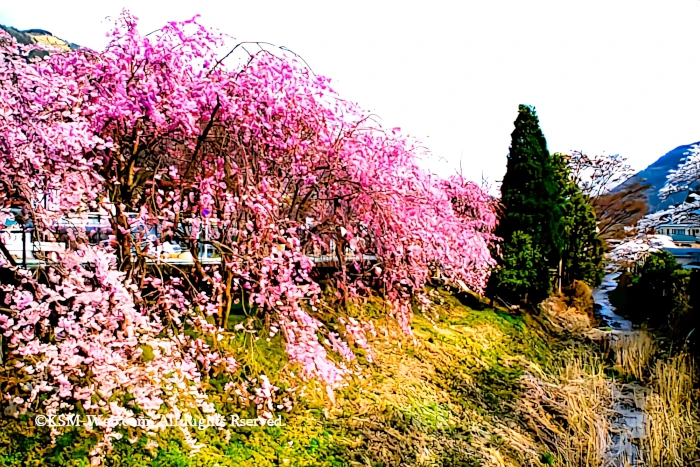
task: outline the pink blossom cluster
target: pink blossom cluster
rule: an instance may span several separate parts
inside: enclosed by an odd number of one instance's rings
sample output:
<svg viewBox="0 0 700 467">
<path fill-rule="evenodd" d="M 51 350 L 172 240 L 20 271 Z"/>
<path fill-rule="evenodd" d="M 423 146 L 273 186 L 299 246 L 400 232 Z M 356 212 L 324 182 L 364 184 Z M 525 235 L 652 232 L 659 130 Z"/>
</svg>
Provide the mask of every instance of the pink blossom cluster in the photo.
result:
<svg viewBox="0 0 700 467">
<path fill-rule="evenodd" d="M 292 410 L 293 404 L 290 395 L 285 396 L 280 393 L 278 387 L 274 386 L 266 375 L 261 375 L 259 379 L 255 378 L 238 384 L 231 382 L 227 383 L 225 390 L 232 390 L 236 394 L 241 405 L 247 407 L 253 404 L 259 416 L 266 419 L 272 418 L 274 412 L 278 410 L 284 410 L 288 412 Z M 290 388 L 289 392 L 293 391 Z"/>
<path fill-rule="evenodd" d="M 294 57 L 264 50 L 251 54 L 244 66 L 228 67 L 221 61 L 222 38 L 193 21 L 168 24 L 157 33 L 142 37 L 132 16 L 125 12 L 118 20 L 105 51 L 54 52 L 46 59 L 28 58 L 29 50 L 0 35 L 0 219 L 7 217 L 11 206 L 29 211 L 37 240 L 56 239 L 58 220 L 87 211 L 104 211 L 112 223 L 108 241 L 93 245 L 85 229 L 64 231 L 68 248 L 34 274 L 12 267 L 12 280 L 2 284 L 0 325 L 18 372 L 4 397 L 26 410 L 37 407 L 40 392 L 49 395 L 42 404 L 47 411 L 59 411 L 80 403 L 85 410 L 112 414 L 138 407 L 157 420 L 166 411 L 207 410 L 210 405 L 200 383 L 212 374 L 237 371 L 236 359 L 216 344 L 229 329 L 229 316 L 239 308 L 258 315 L 284 334 L 289 360 L 302 366 L 302 377 L 319 378 L 330 391 L 343 384 L 353 354 L 347 340 L 373 358 L 367 334 L 376 334 L 371 324 L 346 319 L 342 336 L 328 330 L 315 314 L 321 296 L 312 255 L 316 251 L 335 256 L 335 283 L 343 302 L 373 288 L 384 291 L 402 328 L 410 334 L 411 306 L 431 276 L 465 284 L 477 292 L 484 288 L 492 261 L 488 249 L 496 219 L 491 201 L 478 186 L 459 177 L 443 180 L 417 167 L 420 145 L 393 129 L 384 129 L 357 106 L 337 97 L 326 78 L 315 75 Z M 192 266 L 166 266 L 155 253 L 157 242 L 175 242 L 192 255 Z M 273 388 L 264 376 L 254 402 L 269 411 Z M 215 250 L 219 264 L 204 263 L 199 252 L 205 247 Z M 117 394 L 129 394 L 131 403 L 115 402 Z M 50 192 L 53 202 L 44 205 L 41 198 Z"/>
<path fill-rule="evenodd" d="M 370 321 L 362 323 L 358 322 L 355 318 L 350 317 L 346 320 L 344 317 L 339 317 L 339 321 L 345 326 L 345 332 L 352 340 L 355 345 L 366 352 L 367 361 L 371 363 L 374 357 L 374 353 L 367 339 L 366 332 L 372 333 L 373 337 L 376 337 L 376 332 L 373 325 Z"/>
</svg>

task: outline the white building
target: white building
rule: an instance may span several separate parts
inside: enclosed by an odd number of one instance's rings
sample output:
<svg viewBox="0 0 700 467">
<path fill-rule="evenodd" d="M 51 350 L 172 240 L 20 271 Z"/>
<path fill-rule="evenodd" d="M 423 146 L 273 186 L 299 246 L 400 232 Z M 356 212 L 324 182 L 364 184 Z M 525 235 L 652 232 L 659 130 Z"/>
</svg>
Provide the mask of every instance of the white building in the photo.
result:
<svg viewBox="0 0 700 467">
<path fill-rule="evenodd" d="M 673 224 L 672 223 L 659 225 L 656 230 L 660 234 L 669 236 L 676 235 L 683 235 L 695 237 L 700 237 L 700 227 L 696 224 Z"/>
</svg>

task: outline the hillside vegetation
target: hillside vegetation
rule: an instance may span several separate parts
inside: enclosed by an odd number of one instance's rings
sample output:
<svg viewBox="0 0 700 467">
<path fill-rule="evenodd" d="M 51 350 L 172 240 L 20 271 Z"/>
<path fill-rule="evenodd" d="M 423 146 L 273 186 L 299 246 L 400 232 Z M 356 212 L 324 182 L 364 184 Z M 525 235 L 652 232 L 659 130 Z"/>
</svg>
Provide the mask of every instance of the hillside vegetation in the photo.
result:
<svg viewBox="0 0 700 467">
<path fill-rule="evenodd" d="M 377 297 L 353 309 L 351 314 L 374 323 L 378 335 L 370 340 L 374 353 L 373 364 L 360 356 L 355 379 L 362 382 L 337 391 L 334 405 L 326 403 L 316 382 L 299 380 L 297 365 L 291 365 L 277 343 L 251 339 L 235 341 L 241 355 L 248 355 L 242 365 L 271 376 L 271 382 L 278 387 L 293 390 L 300 394 L 300 404 L 284 417 L 284 427 L 244 427 L 229 433 L 212 428 L 194 432 L 204 446 L 195 456 L 186 448 L 180 432 L 173 428 L 157 439 L 131 439 L 127 431 L 105 460 L 105 465 L 142 466 L 327 465 L 532 465 L 555 456 L 530 428 L 535 421 L 522 409 L 529 404 L 523 377 L 557 378 L 566 360 L 591 358 L 595 351 L 588 343 L 552 337 L 538 319 L 527 315 L 517 316 L 488 306 L 473 296 L 436 289 L 429 294 L 433 305 L 415 316 L 412 325 L 413 337 L 406 336 L 393 320 L 384 318 L 385 303 Z M 52 446 L 46 429 L 36 428 L 29 417 L 18 420 L 4 419 L 0 444 L 0 465 L 89 465 L 88 453 L 95 442 L 88 432 L 66 430 Z M 213 381 L 210 390 L 220 402 L 226 399 L 222 386 Z"/>
<path fill-rule="evenodd" d="M 686 354 L 661 355 L 651 334 L 596 329 L 591 289 L 602 281 L 604 247 L 589 186 L 576 175 L 576 156 L 550 153 L 534 107 L 520 104 L 499 201 L 461 174 L 442 179 L 419 166 L 429 154 L 422 144 L 395 128 L 384 128 L 373 115 L 339 96 L 294 53 L 262 43 L 230 46 L 228 37 L 204 27 L 194 18 L 142 36 L 134 17 L 125 11 L 116 21 L 105 51 L 82 50 L 41 30 L 0 32 L 0 234 L 28 232 L 33 262 L 29 265 L 23 236 L 21 260 L 0 240 L 0 395 L 0 466 L 477 466 L 623 466 L 637 456 L 649 467 L 684 466 L 698 457 L 698 426 L 692 361 Z M 244 59 L 234 67 L 223 63 L 236 52 Z M 629 410 L 639 423 L 627 423 Z"/>
<path fill-rule="evenodd" d="M 116 430 L 124 435 L 104 458 L 105 465 L 120 466 L 408 466 L 460 466 L 601 465 L 610 455 L 610 429 L 618 384 L 609 375 L 632 376 L 638 356 L 638 340 L 619 341 L 609 356 L 601 346 L 580 334 L 570 334 L 555 324 L 557 316 L 548 313 L 516 315 L 487 305 L 474 296 L 438 288 L 430 291 L 430 306 L 416 312 L 412 325 L 413 337 L 409 337 L 381 310 L 387 304 L 377 296 L 353 308 L 350 315 L 373 323 L 377 332 L 371 340 L 373 359 L 371 364 L 359 349 L 354 383 L 336 393 L 335 402 L 330 405 L 317 382 L 299 380 L 299 366 L 291 364 L 277 342 L 254 338 L 233 340 L 244 368 L 270 375 L 272 384 L 299 395 L 299 404 L 283 417 L 283 427 L 192 430 L 202 448 L 191 451 L 179 430 L 172 428 L 156 438 L 139 437 L 119 426 Z M 0 443 L 0 465 L 46 466 L 89 465 L 88 454 L 97 439 L 82 429 L 68 429 L 51 445 L 47 429 L 34 427 L 30 417 L 3 421 Z M 208 392 L 221 412 L 229 410 L 225 381 L 212 381 Z M 694 426 L 680 399 L 673 407 L 686 421 L 682 426 L 689 436 Z M 236 411 L 242 418 L 255 415 L 250 411 Z M 669 373 L 669 364 L 656 371 Z M 666 399 L 652 399 L 658 406 Z"/>
</svg>

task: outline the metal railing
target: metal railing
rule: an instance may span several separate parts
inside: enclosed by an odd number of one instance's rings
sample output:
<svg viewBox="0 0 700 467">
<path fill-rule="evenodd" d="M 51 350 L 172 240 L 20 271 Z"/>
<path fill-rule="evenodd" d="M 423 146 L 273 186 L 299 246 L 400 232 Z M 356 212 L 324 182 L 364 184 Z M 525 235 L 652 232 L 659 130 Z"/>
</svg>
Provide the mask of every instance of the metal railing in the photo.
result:
<svg viewBox="0 0 700 467">
<path fill-rule="evenodd" d="M 67 244 L 57 241 L 32 241 L 33 229 L 24 227 L 20 229 L 10 229 L 0 230 L 0 240 L 13 258 L 15 262 L 25 268 L 35 268 L 47 263 L 46 259 L 53 253 L 65 251 Z M 153 264 L 194 265 L 195 261 L 190 252 L 186 250 L 176 256 L 165 253 L 146 257 L 146 264 Z M 220 264 L 222 259 L 215 254 L 215 248 L 208 244 L 204 243 L 198 252 L 198 263 L 207 265 Z M 315 263 L 321 265 L 337 265 L 338 257 L 334 250 L 328 254 L 306 255 Z M 359 255 L 348 249 L 345 255 L 345 261 L 349 263 L 366 261 L 374 263 L 377 259 L 376 255 L 367 254 Z M 101 237 L 98 231 L 97 236 L 98 242 Z"/>
</svg>

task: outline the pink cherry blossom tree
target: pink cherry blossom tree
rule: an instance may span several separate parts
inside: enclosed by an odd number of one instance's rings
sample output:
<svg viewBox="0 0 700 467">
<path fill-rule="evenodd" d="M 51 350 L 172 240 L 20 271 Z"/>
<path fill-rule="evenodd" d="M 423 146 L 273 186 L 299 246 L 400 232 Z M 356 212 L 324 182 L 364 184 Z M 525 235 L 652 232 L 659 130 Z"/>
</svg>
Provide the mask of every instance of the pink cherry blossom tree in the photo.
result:
<svg viewBox="0 0 700 467">
<path fill-rule="evenodd" d="M 42 410 L 54 414 L 80 406 L 88 413 L 132 416 L 136 406 L 155 422 L 150 429 L 163 429 L 164 414 L 214 410 L 201 383 L 211 376 L 238 371 L 236 357 L 219 344 L 227 333 L 243 332 L 229 327 L 231 313 L 239 307 L 284 334 L 289 361 L 300 364 L 305 378 L 319 378 L 331 394 L 350 373 L 345 363 L 355 358 L 347 339 L 371 357 L 372 324 L 342 317 L 343 305 L 374 288 L 383 292 L 404 332 L 410 333 L 411 301 L 422 299 L 423 289 L 432 276 L 482 292 L 492 264 L 489 247 L 496 218 L 491 200 L 478 186 L 460 177 L 443 180 L 419 168 L 420 145 L 393 129 L 384 129 L 356 105 L 338 98 L 325 78 L 316 75 L 296 57 L 281 51 L 258 50 L 239 67 L 225 67 L 220 52 L 224 38 L 193 21 L 168 24 L 156 33 L 142 37 L 132 16 L 125 12 L 117 21 L 105 51 L 54 51 L 45 59 L 29 58 L 31 50 L 0 36 L 0 221 L 6 220 L 12 206 L 28 213 L 36 240 L 64 237 L 69 248 L 51 257 L 35 253 L 45 263 L 34 271 L 23 270 L 6 255 L 0 255 L 3 277 L 0 288 L 0 325 L 8 355 L 1 381 L 7 407 L 17 412 Z M 321 297 L 313 253 L 332 252 L 342 334 L 328 331 L 316 313 Z M 99 243 L 85 228 L 63 229 L 61 220 L 90 211 L 102 211 L 111 223 L 108 241 Z M 179 243 L 191 254 L 191 266 L 165 263 L 157 251 L 162 242 Z M 274 386 L 261 376 L 262 386 L 254 392 L 267 417 Z M 93 455 L 96 460 L 118 434 L 107 427 Z M 41 203 L 51 193 L 52 203 Z"/>
</svg>

